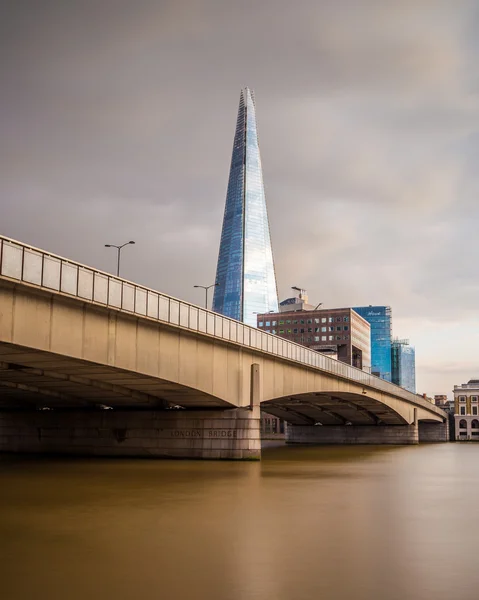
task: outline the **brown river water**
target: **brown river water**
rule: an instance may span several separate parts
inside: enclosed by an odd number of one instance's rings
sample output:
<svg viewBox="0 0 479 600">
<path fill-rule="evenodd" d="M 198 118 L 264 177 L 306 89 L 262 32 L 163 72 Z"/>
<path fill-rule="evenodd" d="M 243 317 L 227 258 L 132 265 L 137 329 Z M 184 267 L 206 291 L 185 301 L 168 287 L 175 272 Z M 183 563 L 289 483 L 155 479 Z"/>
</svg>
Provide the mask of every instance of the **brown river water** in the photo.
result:
<svg viewBox="0 0 479 600">
<path fill-rule="evenodd" d="M 443 444 L 412 447 L 286 447 L 265 449 L 262 463 L 127 460 L 43 459 L 0 456 L 0 599 L 5 600 L 171 600 L 181 599 L 230 600 L 479 600 L 479 444 Z"/>
</svg>

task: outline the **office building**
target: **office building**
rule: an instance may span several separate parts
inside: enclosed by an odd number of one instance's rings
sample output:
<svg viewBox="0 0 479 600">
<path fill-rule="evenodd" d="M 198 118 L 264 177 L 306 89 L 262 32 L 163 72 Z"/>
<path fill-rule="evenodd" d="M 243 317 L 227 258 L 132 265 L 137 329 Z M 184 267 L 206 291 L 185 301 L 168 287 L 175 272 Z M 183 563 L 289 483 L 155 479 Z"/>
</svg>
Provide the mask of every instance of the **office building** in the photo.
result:
<svg viewBox="0 0 479 600">
<path fill-rule="evenodd" d="M 392 345 L 392 327 L 391 308 L 388 306 L 370 306 L 364 307 L 355 307 L 353 310 L 366 320 L 370 324 L 371 330 L 371 373 L 388 381 L 392 381 L 391 347 Z"/>
<path fill-rule="evenodd" d="M 371 361 L 370 338 L 370 327 L 368 322 L 350 308 L 339 308 L 335 309 L 297 310 L 263 314 L 257 316 L 257 325 L 259 329 L 274 334 L 312 349 L 329 355 L 343 362 L 369 372 Z M 299 304 L 301 302 L 291 302 L 290 305 Z"/>
<path fill-rule="evenodd" d="M 278 311 L 278 298 L 267 212 L 257 131 L 255 102 L 253 92 L 248 88 L 244 88 L 241 93 L 230 170 L 216 276 L 216 284 L 213 301 L 213 310 L 224 315 L 243 322 L 256 327 L 256 314 L 271 311 Z"/>
<path fill-rule="evenodd" d="M 396 339 L 392 342 L 391 349 L 392 383 L 393 383 L 413 393 L 416 393 L 415 360 L 415 348 L 409 345 L 409 340 L 402 340 Z"/>
<path fill-rule="evenodd" d="M 479 379 L 471 379 L 468 383 L 456 386 L 454 386 L 454 410 L 455 432 L 455 439 L 459 441 L 471 440 L 474 441 L 479 441 Z"/>
</svg>

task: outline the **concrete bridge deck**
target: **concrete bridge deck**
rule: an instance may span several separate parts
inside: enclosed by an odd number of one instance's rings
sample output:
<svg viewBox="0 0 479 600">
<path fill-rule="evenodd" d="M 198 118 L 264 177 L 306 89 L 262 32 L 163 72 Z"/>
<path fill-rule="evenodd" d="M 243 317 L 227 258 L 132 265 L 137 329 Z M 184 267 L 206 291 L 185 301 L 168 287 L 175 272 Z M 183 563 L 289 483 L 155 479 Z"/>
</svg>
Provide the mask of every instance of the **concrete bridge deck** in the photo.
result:
<svg viewBox="0 0 479 600">
<path fill-rule="evenodd" d="M 92 429 L 110 430 L 111 450 L 120 453 L 128 447 L 128 432 L 121 442 L 111 431 L 129 431 L 135 419 L 144 424 L 145 410 L 157 425 L 162 421 L 172 441 L 188 439 L 179 456 L 254 458 L 259 455 L 259 406 L 289 422 L 289 442 L 391 442 L 418 443 L 422 423 L 434 426 L 428 429 L 428 438 L 441 440 L 448 421 L 444 412 L 421 397 L 341 362 L 183 301 L 32 247 L 0 236 L 0 450 L 45 448 L 48 431 L 52 438 L 67 430 L 76 443 L 85 439 L 75 426 L 88 417 L 88 423 L 114 423 Z M 195 418 L 202 423 L 200 437 L 185 433 L 176 439 L 179 420 Z M 158 435 L 137 448 L 139 454 L 176 455 L 158 445 Z M 62 436 L 62 443 L 50 440 L 50 450 L 66 446 Z M 95 453 L 108 453 L 108 442 L 99 445 Z M 205 439 L 211 446 L 208 453 L 202 445 Z M 15 423 L 23 423 L 15 434 Z M 224 419 L 228 429 L 218 425 Z M 147 445 L 157 438 L 153 449 Z"/>
</svg>

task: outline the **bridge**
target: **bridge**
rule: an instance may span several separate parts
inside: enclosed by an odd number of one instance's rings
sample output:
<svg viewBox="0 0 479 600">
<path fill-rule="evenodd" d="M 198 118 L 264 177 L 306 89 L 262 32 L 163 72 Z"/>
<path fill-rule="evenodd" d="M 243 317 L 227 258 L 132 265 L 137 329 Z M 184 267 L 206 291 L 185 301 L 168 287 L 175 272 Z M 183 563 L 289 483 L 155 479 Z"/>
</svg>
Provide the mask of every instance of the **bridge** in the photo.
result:
<svg viewBox="0 0 479 600">
<path fill-rule="evenodd" d="M 0 235 L 0 452 L 45 452 L 102 455 L 245 459 L 260 459 L 260 409 L 288 421 L 288 443 L 346 443 L 413 444 L 423 441 L 447 441 L 447 414 L 422 397 L 334 359 L 181 300 Z"/>
</svg>

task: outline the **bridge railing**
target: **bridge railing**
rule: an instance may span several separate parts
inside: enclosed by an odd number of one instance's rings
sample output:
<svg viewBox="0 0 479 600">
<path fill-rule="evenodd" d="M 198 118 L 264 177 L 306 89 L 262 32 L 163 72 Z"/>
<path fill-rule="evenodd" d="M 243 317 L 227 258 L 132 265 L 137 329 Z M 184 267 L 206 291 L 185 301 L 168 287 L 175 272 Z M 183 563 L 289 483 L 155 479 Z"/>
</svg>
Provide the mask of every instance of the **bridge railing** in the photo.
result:
<svg viewBox="0 0 479 600">
<path fill-rule="evenodd" d="M 0 235 L 0 276 L 88 301 L 95 304 L 124 311 L 225 340 L 304 364 L 321 370 L 400 397 L 429 408 L 433 405 L 419 396 L 361 370 L 289 341 L 205 309 L 87 266 L 72 261 Z"/>
</svg>

